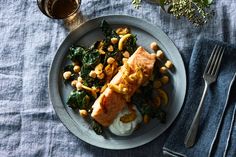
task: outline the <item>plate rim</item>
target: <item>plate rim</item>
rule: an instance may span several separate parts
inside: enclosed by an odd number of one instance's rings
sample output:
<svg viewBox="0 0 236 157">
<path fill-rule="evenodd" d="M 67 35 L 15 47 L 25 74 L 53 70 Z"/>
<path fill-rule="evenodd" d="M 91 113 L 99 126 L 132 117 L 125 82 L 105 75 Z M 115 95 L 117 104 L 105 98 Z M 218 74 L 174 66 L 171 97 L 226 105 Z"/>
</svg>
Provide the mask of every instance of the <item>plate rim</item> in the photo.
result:
<svg viewBox="0 0 236 157">
<path fill-rule="evenodd" d="M 184 103 L 186 95 L 187 83 L 186 71 L 182 56 L 174 43 L 160 27 L 149 22 L 143 19 L 138 18 L 136 17 L 125 15 L 108 15 L 104 16 L 100 16 L 86 21 L 80 25 L 75 29 L 68 34 L 61 43 L 56 51 L 56 52 L 51 63 L 48 75 L 48 84 L 49 98 L 52 105 L 57 116 L 60 120 L 63 125 L 74 135 L 78 138 L 85 142 L 89 144 L 100 148 L 116 150 L 130 149 L 133 148 L 146 144 L 155 139 L 167 130 L 176 119 L 177 118 Z M 182 83 L 184 92 L 183 97 L 181 101 L 180 107 L 172 121 L 169 123 L 163 131 L 153 138 L 137 144 L 127 147 L 123 147 L 119 145 L 120 146 L 119 148 L 112 146 L 103 146 L 96 144 L 93 143 L 93 141 L 89 140 L 82 136 L 78 136 L 75 130 L 74 129 L 78 130 L 77 128 L 78 126 L 69 113 L 67 117 L 63 116 L 65 115 L 58 114 L 62 112 L 62 107 L 55 105 L 55 100 L 53 98 L 55 94 L 51 86 L 52 86 L 50 82 L 52 82 L 53 70 L 53 66 L 56 61 L 56 58 L 58 58 L 60 50 L 61 50 L 66 41 L 70 39 L 73 34 L 77 32 L 80 29 L 85 26 L 89 23 L 96 21 L 97 20 L 108 19 L 110 18 L 119 18 L 123 20 L 133 20 L 142 22 L 147 25 L 151 27 L 151 28 L 158 29 L 159 33 L 162 33 L 162 36 L 164 36 L 166 41 L 167 40 L 173 45 L 171 45 L 178 53 L 174 54 L 177 55 L 181 65 L 182 69 L 181 69 L 184 75 L 184 79 Z M 73 122 L 72 124 L 65 123 L 68 121 L 68 116 L 70 117 Z M 57 87 L 56 91 L 58 91 L 59 95 L 60 95 L 58 87 Z M 137 28 L 141 28 L 138 25 Z M 61 103 L 63 104 L 62 100 Z"/>
</svg>

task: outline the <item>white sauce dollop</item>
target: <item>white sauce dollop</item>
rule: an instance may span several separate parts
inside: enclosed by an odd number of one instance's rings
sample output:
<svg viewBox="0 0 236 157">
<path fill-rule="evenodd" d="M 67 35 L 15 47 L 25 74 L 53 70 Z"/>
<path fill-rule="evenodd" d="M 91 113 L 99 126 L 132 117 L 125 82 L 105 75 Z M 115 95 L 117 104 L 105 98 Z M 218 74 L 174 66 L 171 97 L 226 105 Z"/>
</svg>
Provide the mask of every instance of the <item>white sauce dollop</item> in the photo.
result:
<svg viewBox="0 0 236 157">
<path fill-rule="evenodd" d="M 129 114 L 130 112 L 128 108 L 129 107 L 126 107 L 121 111 L 113 122 L 109 127 L 109 130 L 114 134 L 118 136 L 126 136 L 131 135 L 136 128 L 138 124 L 142 122 L 142 116 L 140 112 L 139 112 L 135 106 L 133 106 L 133 108 L 136 112 L 136 119 L 132 121 L 127 123 L 122 123 L 124 122 L 120 121 L 120 118 L 126 114 Z"/>
</svg>

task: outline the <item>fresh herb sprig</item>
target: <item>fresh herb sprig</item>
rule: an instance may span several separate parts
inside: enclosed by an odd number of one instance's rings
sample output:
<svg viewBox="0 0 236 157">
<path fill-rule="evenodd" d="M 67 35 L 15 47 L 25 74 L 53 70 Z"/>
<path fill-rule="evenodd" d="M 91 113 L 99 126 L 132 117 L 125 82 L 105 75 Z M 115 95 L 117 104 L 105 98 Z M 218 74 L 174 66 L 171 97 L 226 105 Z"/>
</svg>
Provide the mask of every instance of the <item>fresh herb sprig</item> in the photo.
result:
<svg viewBox="0 0 236 157">
<path fill-rule="evenodd" d="M 133 3 L 134 7 L 138 9 L 141 5 L 141 0 L 132 0 L 132 5 Z"/>
<path fill-rule="evenodd" d="M 187 18 L 190 22 L 196 26 L 200 26 L 204 24 L 208 21 L 209 18 L 211 18 L 214 12 L 209 8 L 212 3 L 213 0 L 159 0 L 160 6 L 169 13 L 176 17 L 178 19 L 182 17 L 183 17 Z M 135 5 L 133 6 L 139 5 L 140 7 L 141 0 L 134 0 L 131 2 Z M 139 1 L 139 3 L 137 2 L 135 1 Z M 164 8 L 168 8 L 167 10 Z M 169 7 L 164 7 L 167 6 Z"/>
<path fill-rule="evenodd" d="M 212 0 L 160 0 L 160 4 L 163 8 L 165 4 L 166 5 L 169 5 L 168 13 L 172 14 L 173 15 L 178 19 L 182 17 L 183 17 L 187 18 L 190 22 L 196 26 L 199 26 L 205 24 L 209 18 L 213 15 L 213 11 L 209 8 L 212 2 Z"/>
</svg>

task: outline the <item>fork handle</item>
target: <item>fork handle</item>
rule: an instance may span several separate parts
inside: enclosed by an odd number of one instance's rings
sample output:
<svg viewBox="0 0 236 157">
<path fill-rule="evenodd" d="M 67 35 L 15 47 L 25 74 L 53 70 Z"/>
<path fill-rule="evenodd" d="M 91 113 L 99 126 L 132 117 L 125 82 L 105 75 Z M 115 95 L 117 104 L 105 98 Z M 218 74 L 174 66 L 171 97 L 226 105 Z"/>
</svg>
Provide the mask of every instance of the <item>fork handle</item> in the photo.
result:
<svg viewBox="0 0 236 157">
<path fill-rule="evenodd" d="M 205 82 L 205 85 L 202 97 L 199 105 L 197 109 L 197 111 L 195 115 L 192 123 L 191 124 L 190 129 L 189 129 L 184 142 L 185 146 L 185 147 L 189 148 L 193 146 L 194 145 L 197 134 L 200 118 L 200 114 L 202 107 L 203 102 L 208 88 L 208 84 L 209 83 Z"/>
</svg>

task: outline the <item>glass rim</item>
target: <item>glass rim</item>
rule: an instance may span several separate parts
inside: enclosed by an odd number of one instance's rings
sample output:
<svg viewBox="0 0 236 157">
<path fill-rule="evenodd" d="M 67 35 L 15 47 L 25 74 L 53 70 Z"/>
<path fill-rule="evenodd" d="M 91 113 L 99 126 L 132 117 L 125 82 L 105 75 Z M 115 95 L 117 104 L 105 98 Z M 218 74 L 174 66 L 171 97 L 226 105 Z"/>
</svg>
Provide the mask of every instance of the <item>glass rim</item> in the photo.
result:
<svg viewBox="0 0 236 157">
<path fill-rule="evenodd" d="M 65 17 L 61 18 L 50 16 L 43 8 L 40 2 L 39 1 L 41 0 L 37 0 L 37 4 L 39 9 L 43 14 L 52 19 L 58 19 L 58 20 L 62 19 L 66 19 L 75 14 L 79 9 L 81 5 L 81 1 L 83 0 L 77 0 L 78 2 L 78 4 L 75 10 L 71 13 Z M 46 0 L 42 0 L 40 1 L 44 1 Z"/>
</svg>

